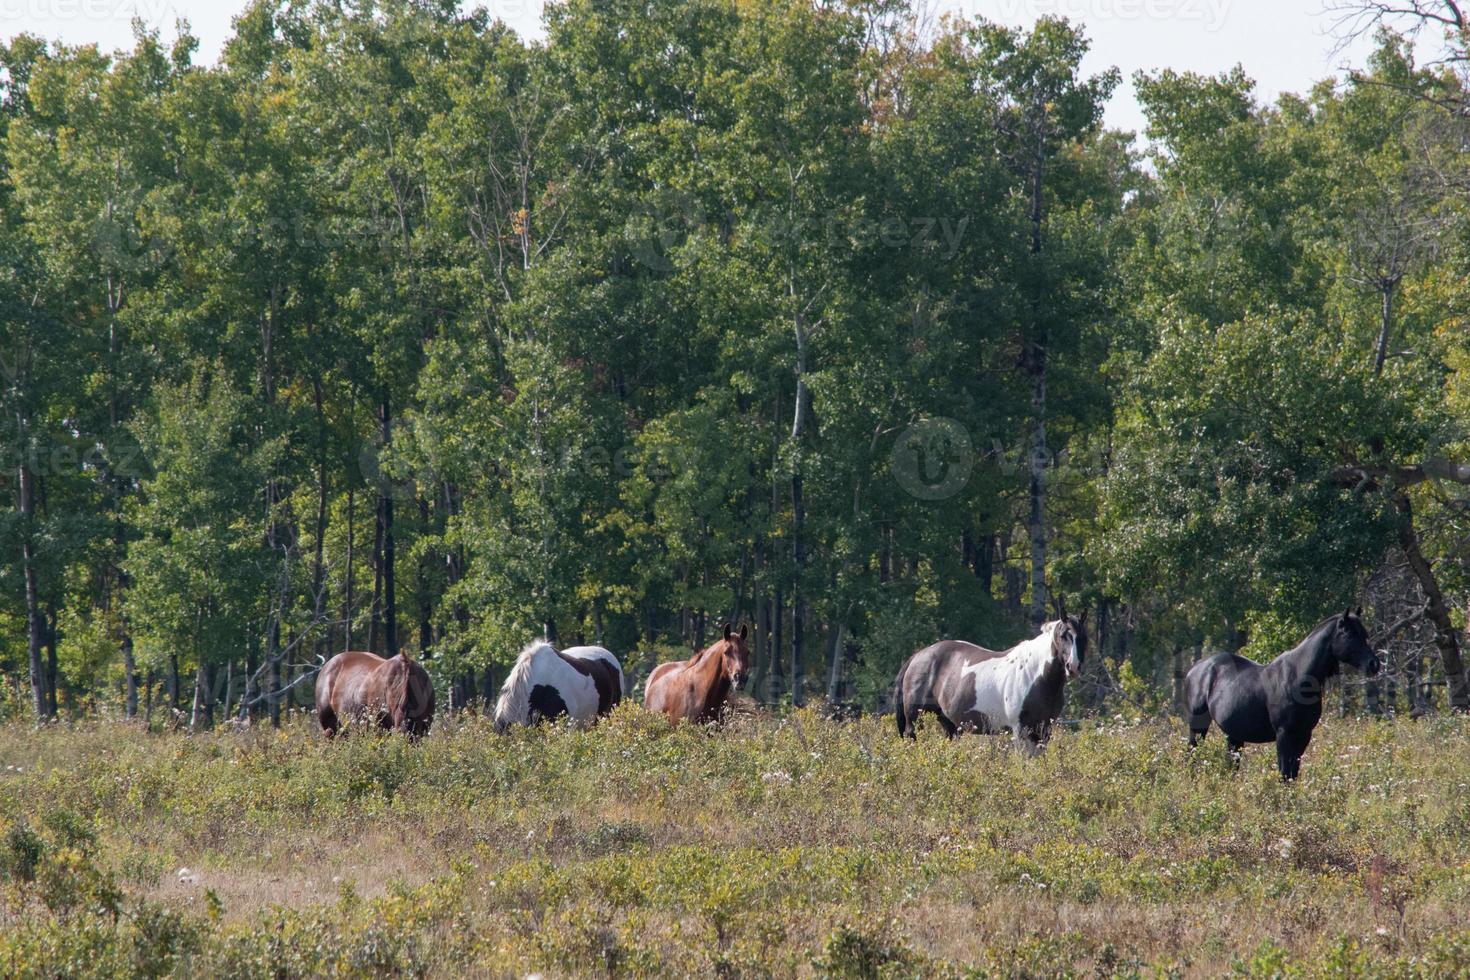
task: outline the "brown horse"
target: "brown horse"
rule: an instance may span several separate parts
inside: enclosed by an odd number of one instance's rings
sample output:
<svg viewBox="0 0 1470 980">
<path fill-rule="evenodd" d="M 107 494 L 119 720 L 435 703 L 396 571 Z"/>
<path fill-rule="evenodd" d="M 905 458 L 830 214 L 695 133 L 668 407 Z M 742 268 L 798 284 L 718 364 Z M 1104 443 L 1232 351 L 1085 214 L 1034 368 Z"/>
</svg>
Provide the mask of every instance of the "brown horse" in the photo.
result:
<svg viewBox="0 0 1470 980">
<path fill-rule="evenodd" d="M 335 655 L 319 672 L 315 686 L 316 708 L 320 724 L 329 737 L 334 737 L 343 725 L 356 721 L 372 723 L 384 729 L 402 732 L 413 739 L 427 734 L 433 719 L 435 701 L 432 683 L 426 670 L 405 653 L 386 659 L 370 652 L 350 651 Z"/>
<path fill-rule="evenodd" d="M 749 655 L 746 648 L 747 627 L 742 625 L 737 634 L 725 623 L 722 638 L 689 660 L 665 663 L 655 668 L 647 681 L 644 705 L 648 710 L 665 714 L 673 721 L 709 722 L 717 721 L 733 690 L 739 690 L 745 682 L 749 672 Z"/>
</svg>

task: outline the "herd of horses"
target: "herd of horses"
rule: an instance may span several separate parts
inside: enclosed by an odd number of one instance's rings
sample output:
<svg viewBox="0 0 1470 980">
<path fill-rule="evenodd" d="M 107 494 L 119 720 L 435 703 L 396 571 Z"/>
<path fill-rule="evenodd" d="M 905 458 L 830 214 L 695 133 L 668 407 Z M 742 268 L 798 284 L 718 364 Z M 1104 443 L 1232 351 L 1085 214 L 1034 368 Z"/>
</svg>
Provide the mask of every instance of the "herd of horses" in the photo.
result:
<svg viewBox="0 0 1470 980">
<path fill-rule="evenodd" d="M 919 717 L 932 713 L 948 737 L 963 733 L 1008 733 L 1026 755 L 1041 752 L 1063 707 L 1066 683 L 1081 674 L 1088 648 L 1085 613 L 1077 618 L 1058 608 L 1058 618 L 1044 625 L 1037 636 L 1000 651 L 957 640 L 943 640 L 917 651 L 900 668 L 894 686 L 894 707 L 899 735 L 913 739 Z M 1190 747 L 1204 737 L 1213 721 L 1224 733 L 1227 755 L 1235 763 L 1244 744 L 1275 742 L 1280 777 L 1295 780 L 1312 731 L 1321 718 L 1324 683 L 1345 664 L 1372 676 L 1382 667 L 1361 620 L 1361 608 L 1336 614 L 1321 622 L 1297 645 L 1263 666 L 1233 653 L 1220 653 L 1196 663 L 1184 681 Z M 502 687 L 493 715 L 496 732 L 562 718 L 583 726 L 609 713 L 623 698 L 628 687 L 618 658 L 599 645 L 560 649 L 540 640 L 522 650 Z M 389 658 L 356 651 L 339 654 L 323 667 L 315 683 L 318 720 L 330 738 L 353 719 L 418 737 L 428 733 L 436 704 L 428 671 L 405 653 Z M 676 722 L 717 723 L 748 678 L 750 662 L 745 625 L 736 630 L 726 623 L 719 639 L 687 660 L 658 664 L 644 686 L 644 707 Z"/>
</svg>

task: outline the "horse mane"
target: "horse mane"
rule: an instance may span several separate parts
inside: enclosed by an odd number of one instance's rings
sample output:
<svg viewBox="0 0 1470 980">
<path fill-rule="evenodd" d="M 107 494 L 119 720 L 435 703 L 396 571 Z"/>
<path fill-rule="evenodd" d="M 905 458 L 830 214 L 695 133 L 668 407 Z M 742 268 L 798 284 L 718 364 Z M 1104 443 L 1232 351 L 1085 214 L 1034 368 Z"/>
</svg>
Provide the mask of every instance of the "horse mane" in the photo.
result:
<svg viewBox="0 0 1470 980">
<path fill-rule="evenodd" d="M 411 672 L 407 665 L 412 662 L 401 652 L 402 661 L 398 664 L 392 665 L 389 670 L 388 681 L 384 694 L 390 714 L 397 721 L 407 719 Z"/>
<path fill-rule="evenodd" d="M 554 648 L 547 640 L 537 640 L 526 646 L 520 653 L 502 687 L 495 711 L 495 721 L 497 726 L 514 724 L 525 725 L 529 723 L 531 675 L 534 658 L 543 648 L 554 653 Z"/>
<path fill-rule="evenodd" d="M 1037 635 L 1027 638 L 1004 652 L 1007 657 L 1034 644 L 1041 646 L 1045 640 L 1044 649 L 1047 656 L 1051 656 L 1051 644 L 1054 640 L 1056 631 L 1060 624 L 1061 620 L 1054 620 L 1043 623 Z"/>
</svg>

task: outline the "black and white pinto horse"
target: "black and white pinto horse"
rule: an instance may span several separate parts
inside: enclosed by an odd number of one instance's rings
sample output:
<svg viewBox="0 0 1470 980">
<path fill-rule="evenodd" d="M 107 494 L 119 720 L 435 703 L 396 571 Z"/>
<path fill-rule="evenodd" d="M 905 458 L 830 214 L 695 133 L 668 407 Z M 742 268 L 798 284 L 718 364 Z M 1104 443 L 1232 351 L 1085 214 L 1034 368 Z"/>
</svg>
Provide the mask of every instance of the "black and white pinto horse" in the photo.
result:
<svg viewBox="0 0 1470 980">
<path fill-rule="evenodd" d="M 963 641 L 950 640 L 938 642 L 915 653 L 898 673 L 895 691 L 897 725 L 902 736 L 915 737 L 915 723 L 923 712 L 934 712 L 948 737 L 960 732 L 998 733 L 1009 730 L 1017 746 L 1032 755 L 1040 751 L 1049 739 L 1051 726 L 1063 709 L 1065 681 L 1080 674 L 1088 644 L 1084 613 L 1081 618 L 1066 616 L 1045 624 L 1038 635 L 1005 651 L 994 651 Z"/>
<path fill-rule="evenodd" d="M 515 725 L 528 726 L 566 716 L 579 725 L 585 725 L 610 712 L 623 699 L 624 679 L 620 663 L 608 650 L 598 646 L 580 646 L 558 651 L 547 641 L 536 641 L 520 653 L 501 690 L 494 714 L 496 731 L 502 733 Z"/>
<path fill-rule="evenodd" d="M 1234 762 L 1245 743 L 1276 742 L 1279 774 L 1285 781 L 1297 778 L 1300 761 L 1322 712 L 1322 694 L 1326 680 L 1338 673 L 1341 664 L 1348 664 L 1373 677 L 1382 665 L 1369 644 L 1360 608 L 1332 616 L 1315 627 L 1301 643 L 1264 666 L 1233 653 L 1221 653 L 1194 664 L 1184 682 L 1191 748 L 1206 735 L 1212 719 L 1224 731 L 1228 757 Z"/>
</svg>

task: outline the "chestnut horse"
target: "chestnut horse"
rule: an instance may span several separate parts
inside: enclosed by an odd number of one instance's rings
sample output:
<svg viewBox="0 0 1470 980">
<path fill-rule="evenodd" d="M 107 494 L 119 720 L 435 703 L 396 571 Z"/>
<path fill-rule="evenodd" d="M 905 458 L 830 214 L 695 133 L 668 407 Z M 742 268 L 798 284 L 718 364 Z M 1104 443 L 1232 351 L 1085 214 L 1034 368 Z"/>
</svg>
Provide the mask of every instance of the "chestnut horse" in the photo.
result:
<svg viewBox="0 0 1470 980">
<path fill-rule="evenodd" d="M 749 655 L 746 647 L 747 627 L 742 625 L 737 634 L 725 623 L 722 638 L 689 660 L 664 663 L 654 669 L 646 684 L 644 706 L 648 710 L 665 714 L 673 721 L 709 722 L 717 721 L 733 690 L 740 690 L 749 673 Z"/>
<path fill-rule="evenodd" d="M 426 735 L 432 722 L 435 704 L 433 687 L 427 671 L 405 653 L 386 659 L 370 652 L 348 651 L 334 656 L 319 672 L 315 686 L 316 708 L 320 724 L 329 737 L 334 737 L 343 725 L 355 722 L 366 722 L 416 738 Z"/>
</svg>

